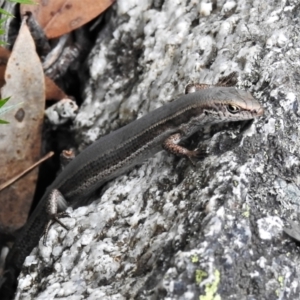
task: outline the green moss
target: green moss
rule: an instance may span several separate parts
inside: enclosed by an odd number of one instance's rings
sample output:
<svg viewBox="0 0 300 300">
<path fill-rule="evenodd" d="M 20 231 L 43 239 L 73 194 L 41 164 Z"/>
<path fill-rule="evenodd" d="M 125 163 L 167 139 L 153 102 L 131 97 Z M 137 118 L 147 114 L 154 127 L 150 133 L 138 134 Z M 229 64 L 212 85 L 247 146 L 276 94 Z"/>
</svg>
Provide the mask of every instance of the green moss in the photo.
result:
<svg viewBox="0 0 300 300">
<path fill-rule="evenodd" d="M 284 276 L 283 278 L 283 276 L 279 276 L 278 279 L 278 281 L 281 287 L 283 287 Z"/>
<path fill-rule="evenodd" d="M 242 213 L 242 215 L 243 217 L 248 218 L 249 218 L 250 214 L 250 211 L 248 210 Z"/>
<path fill-rule="evenodd" d="M 216 294 L 220 280 L 220 272 L 217 270 L 215 270 L 214 274 L 215 278 L 214 282 L 205 285 L 205 295 L 203 295 L 199 296 L 199 300 L 221 300 L 221 298 L 219 294 Z"/>
<path fill-rule="evenodd" d="M 191 256 L 191 261 L 192 263 L 196 263 L 200 260 L 199 259 L 198 255 L 195 254 Z"/>
<path fill-rule="evenodd" d="M 242 214 L 243 217 L 248 218 L 249 218 L 250 214 L 250 209 L 248 205 L 246 205 L 246 209 Z"/>
<path fill-rule="evenodd" d="M 195 275 L 195 280 L 197 284 L 200 284 L 201 283 L 203 279 L 207 277 L 207 273 L 204 271 L 200 270 L 196 270 Z"/>
</svg>

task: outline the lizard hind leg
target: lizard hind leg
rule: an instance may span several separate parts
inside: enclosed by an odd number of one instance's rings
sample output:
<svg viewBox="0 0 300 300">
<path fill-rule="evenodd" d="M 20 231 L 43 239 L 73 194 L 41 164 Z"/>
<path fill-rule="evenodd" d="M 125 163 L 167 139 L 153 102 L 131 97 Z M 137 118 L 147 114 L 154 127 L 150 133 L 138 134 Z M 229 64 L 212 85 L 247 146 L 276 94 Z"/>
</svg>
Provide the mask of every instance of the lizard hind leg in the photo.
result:
<svg viewBox="0 0 300 300">
<path fill-rule="evenodd" d="M 212 87 L 212 85 L 199 83 L 191 83 L 187 85 L 186 85 L 184 93 L 187 94 L 193 93 L 201 90 L 207 89 Z"/>
<path fill-rule="evenodd" d="M 235 86 L 238 80 L 237 79 L 238 74 L 234 71 L 227 75 L 219 78 L 218 82 L 215 84 L 195 83 L 189 83 L 185 88 L 185 94 L 189 94 L 216 86 L 227 87 Z"/>
<path fill-rule="evenodd" d="M 49 216 L 49 220 L 45 228 L 44 233 L 43 243 L 46 247 L 46 244 L 48 233 L 52 224 L 56 222 L 60 224 L 61 226 L 67 230 L 69 230 L 69 228 L 62 223 L 59 219 L 59 218 L 64 217 L 69 217 L 69 215 L 64 211 L 67 207 L 67 203 L 65 199 L 61 193 L 56 189 L 54 189 L 50 194 L 48 198 L 46 209 L 48 216 Z M 62 212 L 58 212 L 58 210 L 60 211 Z"/>
</svg>

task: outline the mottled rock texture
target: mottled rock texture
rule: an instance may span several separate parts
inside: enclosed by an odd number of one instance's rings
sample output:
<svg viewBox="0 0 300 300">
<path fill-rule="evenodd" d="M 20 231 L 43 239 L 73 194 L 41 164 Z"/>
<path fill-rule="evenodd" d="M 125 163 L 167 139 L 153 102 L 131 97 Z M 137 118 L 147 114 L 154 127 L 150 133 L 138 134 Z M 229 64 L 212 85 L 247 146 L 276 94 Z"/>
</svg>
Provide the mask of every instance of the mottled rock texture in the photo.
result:
<svg viewBox="0 0 300 300">
<path fill-rule="evenodd" d="M 265 115 L 254 122 L 243 135 L 232 132 L 222 132 L 213 136 L 213 153 L 193 167 L 186 161 L 162 152 L 128 174 L 120 177 L 106 185 L 96 201 L 90 205 L 70 212 L 72 218 L 63 220 L 72 229 L 68 232 L 56 225 L 51 229 L 46 248 L 41 243 L 26 260 L 18 290 L 18 299 L 240 299 L 299 299 L 300 289 L 299 249 L 296 243 L 282 231 L 286 219 L 297 219 L 300 201 L 299 150 L 299 77 L 300 54 L 299 25 L 300 6 L 298 0 L 282 1 L 224 1 L 158 1 L 118 0 L 111 10 L 107 25 L 99 37 L 90 57 L 90 79 L 86 89 L 85 101 L 75 123 L 76 128 L 83 145 L 178 97 L 183 91 L 186 84 L 193 82 L 216 83 L 219 78 L 234 72 L 238 73 L 238 88 L 249 90 L 265 107 Z"/>
</svg>

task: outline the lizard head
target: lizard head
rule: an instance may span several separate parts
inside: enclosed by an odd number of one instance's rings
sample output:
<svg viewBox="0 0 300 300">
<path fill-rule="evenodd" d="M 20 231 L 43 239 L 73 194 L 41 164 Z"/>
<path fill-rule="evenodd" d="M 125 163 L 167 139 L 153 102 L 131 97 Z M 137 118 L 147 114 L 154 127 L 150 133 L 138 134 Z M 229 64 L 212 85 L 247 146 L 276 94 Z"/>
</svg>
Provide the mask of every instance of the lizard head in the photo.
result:
<svg viewBox="0 0 300 300">
<path fill-rule="evenodd" d="M 260 103 L 248 92 L 240 90 L 233 88 L 216 87 L 212 97 L 206 100 L 206 106 L 203 112 L 212 119 L 213 119 L 212 123 L 220 123 L 236 121 L 251 120 L 264 114 L 264 110 Z"/>
<path fill-rule="evenodd" d="M 232 119 L 243 120 L 252 119 L 260 116 L 264 114 L 264 110 L 260 103 L 248 92 L 242 90 L 238 90 L 234 88 L 230 88 L 228 91 L 230 92 L 230 96 L 224 101 L 224 105 L 226 109 L 226 116 Z"/>
</svg>

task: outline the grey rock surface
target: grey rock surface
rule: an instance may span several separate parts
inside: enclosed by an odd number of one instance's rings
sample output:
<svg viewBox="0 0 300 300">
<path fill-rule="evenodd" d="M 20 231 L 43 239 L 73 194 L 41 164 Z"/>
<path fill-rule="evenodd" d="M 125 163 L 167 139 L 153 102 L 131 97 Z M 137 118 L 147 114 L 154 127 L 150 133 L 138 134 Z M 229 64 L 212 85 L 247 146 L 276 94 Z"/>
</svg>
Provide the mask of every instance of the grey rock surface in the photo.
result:
<svg viewBox="0 0 300 300">
<path fill-rule="evenodd" d="M 182 93 L 186 84 L 193 82 L 216 83 L 219 78 L 234 72 L 238 73 L 238 88 L 249 90 L 265 107 L 265 115 L 256 121 L 241 135 L 231 131 L 218 133 L 212 138 L 212 153 L 194 168 L 186 161 L 162 152 L 129 173 L 107 184 L 95 202 L 70 212 L 71 216 L 63 221 L 72 229 L 68 232 L 56 224 L 50 231 L 46 248 L 41 242 L 27 259 L 19 281 L 17 299 L 236 299 L 299 299 L 300 289 L 299 246 L 283 232 L 285 219 L 297 220 L 300 202 L 299 150 L 299 67 L 300 63 L 299 18 L 300 8 L 299 1 L 155 1 L 119 0 L 113 7 L 109 21 L 105 29 L 101 32 L 90 58 L 90 81 L 86 88 L 86 97 L 75 124 L 83 145 L 176 98 Z"/>
</svg>

